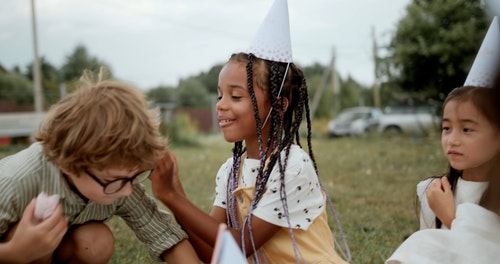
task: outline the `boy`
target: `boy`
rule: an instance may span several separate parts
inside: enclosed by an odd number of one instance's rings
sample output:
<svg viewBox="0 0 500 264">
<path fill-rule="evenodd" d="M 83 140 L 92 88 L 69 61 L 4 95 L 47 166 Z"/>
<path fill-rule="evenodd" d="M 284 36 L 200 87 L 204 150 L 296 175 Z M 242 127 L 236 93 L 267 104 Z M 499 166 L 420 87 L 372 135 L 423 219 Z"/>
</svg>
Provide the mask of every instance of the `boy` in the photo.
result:
<svg viewBox="0 0 500 264">
<path fill-rule="evenodd" d="M 149 109 L 143 94 L 135 88 L 121 82 L 103 79 L 102 68 L 96 81 L 91 72 L 86 71 L 81 78 L 81 87 L 52 107 L 35 138 L 37 142 L 18 153 L 0 160 L 0 263 L 10 262 L 21 263 L 106 263 L 111 259 L 114 249 L 114 236 L 104 222 L 116 215 L 120 216 L 135 233 L 140 240 L 148 245 L 151 258 L 155 261 L 164 261 L 171 263 L 199 263 L 196 254 L 187 239 L 187 235 L 168 213 L 159 209 L 154 199 L 146 193 L 140 182 L 148 178 L 157 161 L 167 152 L 166 143 L 159 134 L 157 114 Z M 53 213 L 45 220 L 37 219 L 34 214 L 37 196 L 42 192 L 51 195 L 59 195 L 60 201 Z"/>
</svg>

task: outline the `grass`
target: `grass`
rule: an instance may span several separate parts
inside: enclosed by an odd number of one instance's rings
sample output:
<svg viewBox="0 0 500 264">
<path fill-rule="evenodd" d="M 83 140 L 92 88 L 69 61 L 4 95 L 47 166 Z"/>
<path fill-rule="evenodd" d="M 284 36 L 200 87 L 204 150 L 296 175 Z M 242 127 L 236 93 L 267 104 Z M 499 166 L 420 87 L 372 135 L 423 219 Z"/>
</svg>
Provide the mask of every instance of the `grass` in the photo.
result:
<svg viewBox="0 0 500 264">
<path fill-rule="evenodd" d="M 405 238 L 418 229 L 415 205 L 415 186 L 420 179 L 446 171 L 446 161 L 442 155 L 438 137 L 427 138 L 408 136 L 386 138 L 380 135 L 372 135 L 367 137 L 330 139 L 318 136 L 312 142 L 319 170 L 319 176 L 331 197 L 353 256 L 352 263 L 383 263 Z M 202 142 L 202 146 L 197 148 L 171 147 L 178 159 L 181 179 L 188 197 L 203 210 L 209 212 L 214 196 L 214 177 L 219 167 L 231 154 L 232 145 L 227 143 L 219 136 L 211 136 Z M 108 223 L 116 235 L 115 250 L 111 263 L 152 263 L 147 253 L 147 247 L 141 244 L 121 219 L 114 218 Z M 331 214 L 330 213 L 330 225 L 340 239 Z M 9 148 L 7 152 L 17 151 L 15 147 Z"/>
</svg>

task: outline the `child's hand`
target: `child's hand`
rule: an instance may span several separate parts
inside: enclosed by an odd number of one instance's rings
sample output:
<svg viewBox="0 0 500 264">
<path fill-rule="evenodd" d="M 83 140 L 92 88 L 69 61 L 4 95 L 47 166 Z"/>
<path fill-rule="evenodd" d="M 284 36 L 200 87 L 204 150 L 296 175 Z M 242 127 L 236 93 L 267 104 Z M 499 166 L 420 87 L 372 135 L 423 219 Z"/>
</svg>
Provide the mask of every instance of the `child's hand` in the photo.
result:
<svg viewBox="0 0 500 264">
<path fill-rule="evenodd" d="M 455 217 L 455 211 L 456 211 L 454 198 L 450 183 L 446 177 L 442 177 L 441 179 L 435 180 L 430 184 L 426 191 L 426 195 L 428 202 L 429 206 L 440 220 L 447 228 L 451 228 L 451 223 Z"/>
<path fill-rule="evenodd" d="M 163 201 L 168 194 L 176 192 L 185 195 L 182 185 L 178 176 L 178 168 L 176 159 L 173 153 L 169 151 L 156 165 L 154 169 L 149 178 L 152 183 L 152 189 L 154 196 Z"/>
<path fill-rule="evenodd" d="M 43 222 L 35 217 L 34 215 L 36 199 L 33 199 L 25 209 L 21 219 L 20 219 L 12 236 L 8 242 L 12 249 L 12 254 L 23 259 L 23 262 L 30 262 L 43 257 L 47 255 L 52 254 L 59 245 L 67 231 L 68 227 L 68 218 L 62 214 L 62 205 L 58 204 L 51 216 L 44 220 Z"/>
</svg>

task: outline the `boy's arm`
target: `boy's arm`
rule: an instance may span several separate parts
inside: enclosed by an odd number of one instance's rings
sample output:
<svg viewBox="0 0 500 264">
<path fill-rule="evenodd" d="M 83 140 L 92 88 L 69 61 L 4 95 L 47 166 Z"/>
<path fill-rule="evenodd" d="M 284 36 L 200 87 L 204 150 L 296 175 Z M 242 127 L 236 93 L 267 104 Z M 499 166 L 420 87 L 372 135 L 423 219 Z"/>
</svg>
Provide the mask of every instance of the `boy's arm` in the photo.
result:
<svg viewBox="0 0 500 264">
<path fill-rule="evenodd" d="M 199 264 L 200 262 L 194 249 L 187 239 L 184 239 L 178 243 L 178 244 L 162 253 L 162 257 L 164 261 L 170 264 L 182 263 L 183 264 L 188 264 L 192 263 Z"/>
<path fill-rule="evenodd" d="M 0 242 L 0 263 L 25 263 L 33 261 L 52 253 L 58 246 L 62 240 L 68 228 L 68 219 L 62 213 L 62 206 L 59 204 L 53 214 L 48 218 L 42 222 L 34 217 L 34 211 L 36 199 L 33 199 L 25 209 L 21 219 L 16 226 L 15 230 L 8 231 L 5 241 Z"/>
</svg>

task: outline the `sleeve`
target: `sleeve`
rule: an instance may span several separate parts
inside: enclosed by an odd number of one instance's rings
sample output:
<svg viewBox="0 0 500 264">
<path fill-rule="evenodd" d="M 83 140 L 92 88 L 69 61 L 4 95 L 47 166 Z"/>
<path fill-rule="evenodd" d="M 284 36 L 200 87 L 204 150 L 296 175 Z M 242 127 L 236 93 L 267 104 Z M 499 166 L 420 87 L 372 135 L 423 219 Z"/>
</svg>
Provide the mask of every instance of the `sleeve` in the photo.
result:
<svg viewBox="0 0 500 264">
<path fill-rule="evenodd" d="M 213 206 L 217 206 L 222 208 L 225 209 L 227 208 L 227 183 L 230 171 L 231 171 L 232 166 L 233 162 L 232 163 L 232 158 L 230 158 L 223 164 L 222 164 L 218 171 L 216 175 L 215 199 L 213 205 Z"/>
<path fill-rule="evenodd" d="M 19 209 L 19 204 L 15 196 L 15 192 L 16 188 L 14 188 L 10 180 L 5 178 L 0 177 L 0 238 L 8 231 L 10 225 L 20 220 L 22 214 Z"/>
<path fill-rule="evenodd" d="M 162 253 L 187 237 L 187 235 L 168 212 L 160 209 L 153 197 L 147 194 L 142 184 L 134 185 L 132 195 L 125 198 L 123 203 L 119 207 L 116 214 L 123 218 L 126 223 L 134 232 L 138 239 L 149 246 L 149 254 L 154 261 L 162 261 L 161 256 Z"/>
<path fill-rule="evenodd" d="M 285 189 L 288 212 L 291 227 L 306 230 L 312 223 L 325 209 L 325 199 L 318 178 L 311 160 L 307 154 L 298 147 L 291 149 L 285 172 Z M 276 165 L 273 170 L 269 178 L 264 195 L 253 212 L 254 215 L 266 221 L 282 227 L 289 227 L 280 193 L 281 184 L 278 165 Z"/>
<path fill-rule="evenodd" d="M 37 194 L 38 190 L 37 186 L 38 182 L 29 177 L 23 179 L 8 177 L 3 177 L 2 173 L 10 173 L 0 166 L 0 237 L 7 232 L 11 224 L 18 222 L 21 219 L 26 207 Z"/>
<path fill-rule="evenodd" d="M 40 144 L 36 143 L 26 149 L 21 151 L 13 155 L 0 159 L 0 238 L 7 232 L 11 224 L 18 222 L 21 218 L 27 205 L 39 194 L 41 183 L 45 183 L 50 186 L 51 180 L 49 174 L 45 174 L 43 170 L 40 169 L 42 165 L 40 156 L 42 152 Z"/>
<path fill-rule="evenodd" d="M 457 263 L 457 258 L 453 259 L 453 255 L 451 254 L 450 245 L 454 244 L 451 234 L 445 230 L 429 229 L 415 232 L 404 241 L 385 262 L 385 264 L 401 264 L 424 263 L 432 264 L 445 263 Z M 462 263 L 470 263 L 468 262 L 459 262 Z"/>
<path fill-rule="evenodd" d="M 437 178 L 428 178 L 418 183 L 416 188 L 417 196 L 419 200 L 420 206 L 419 220 L 420 226 L 420 230 L 434 228 L 436 228 L 435 220 L 436 216 L 432 210 L 429 206 L 426 196 L 426 190 L 429 185 L 432 181 Z"/>
</svg>

